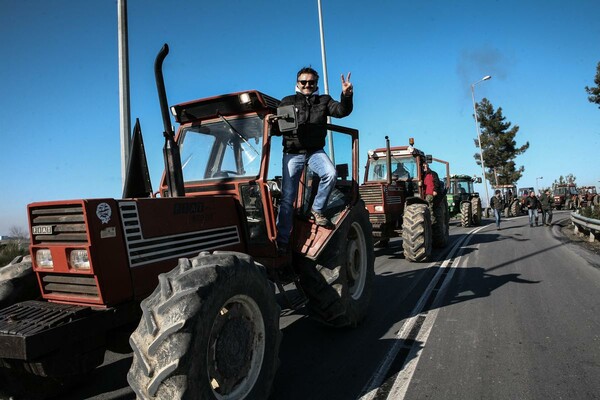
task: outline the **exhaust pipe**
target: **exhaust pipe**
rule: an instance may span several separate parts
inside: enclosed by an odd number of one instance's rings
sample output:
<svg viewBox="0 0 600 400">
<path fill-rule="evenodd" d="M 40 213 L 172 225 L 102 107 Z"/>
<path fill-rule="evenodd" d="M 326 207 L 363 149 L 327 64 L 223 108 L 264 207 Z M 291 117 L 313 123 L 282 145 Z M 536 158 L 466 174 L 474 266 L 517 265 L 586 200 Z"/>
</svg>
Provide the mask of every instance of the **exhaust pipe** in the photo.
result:
<svg viewBox="0 0 600 400">
<path fill-rule="evenodd" d="M 388 136 L 385 136 L 386 144 L 387 159 L 386 160 L 386 167 L 388 172 L 387 175 L 387 183 L 388 185 L 392 183 L 392 179 L 391 160 L 391 152 L 390 141 Z"/>
<path fill-rule="evenodd" d="M 156 58 L 154 68 L 157 87 L 164 128 L 165 146 L 164 144 L 163 152 L 168 190 L 168 197 L 180 197 L 185 195 L 181 162 L 179 147 L 175 140 L 175 137 L 171 123 L 162 69 L 163 62 L 169 51 L 168 45 L 164 43 Z"/>
</svg>

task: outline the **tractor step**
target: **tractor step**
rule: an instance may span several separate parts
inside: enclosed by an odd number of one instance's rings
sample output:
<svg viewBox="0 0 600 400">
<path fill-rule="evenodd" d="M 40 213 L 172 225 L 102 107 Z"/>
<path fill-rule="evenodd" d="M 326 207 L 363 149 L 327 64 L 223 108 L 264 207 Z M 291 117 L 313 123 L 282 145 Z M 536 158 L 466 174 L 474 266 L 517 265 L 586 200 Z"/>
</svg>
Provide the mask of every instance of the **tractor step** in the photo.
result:
<svg viewBox="0 0 600 400">
<path fill-rule="evenodd" d="M 287 288 L 284 286 L 280 279 L 276 279 L 275 282 L 279 291 L 283 296 L 289 308 L 293 310 L 297 310 L 303 307 L 308 303 L 308 299 L 306 295 L 300 285 L 298 276 L 294 274 L 294 278 L 292 279 L 290 283 L 286 284 Z M 291 285 L 294 288 L 290 288 Z"/>
</svg>

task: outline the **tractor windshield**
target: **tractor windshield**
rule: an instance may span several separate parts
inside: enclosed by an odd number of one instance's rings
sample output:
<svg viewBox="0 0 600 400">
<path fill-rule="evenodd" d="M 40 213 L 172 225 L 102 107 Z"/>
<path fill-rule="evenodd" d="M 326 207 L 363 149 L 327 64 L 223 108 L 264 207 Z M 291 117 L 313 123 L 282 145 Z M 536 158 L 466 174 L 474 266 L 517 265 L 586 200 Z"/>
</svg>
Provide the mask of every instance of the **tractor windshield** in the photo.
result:
<svg viewBox="0 0 600 400">
<path fill-rule="evenodd" d="M 257 116 L 229 119 L 222 117 L 216 120 L 184 128 L 179 140 L 184 183 L 218 179 L 242 177 L 255 177 L 259 175 L 260 169 L 260 153 L 262 146 L 263 120 Z"/>
<path fill-rule="evenodd" d="M 476 192 L 474 191 L 473 182 L 470 180 L 461 180 L 459 181 L 455 180 L 451 180 L 452 184 L 450 191 L 450 193 L 463 194 L 465 193 L 470 194 Z"/>
<path fill-rule="evenodd" d="M 411 156 L 403 157 L 393 156 L 391 162 L 392 175 L 396 175 L 399 180 L 407 180 L 416 177 L 416 160 Z M 368 181 L 387 181 L 387 162 L 386 158 L 379 158 L 377 159 L 371 159 L 369 162 L 367 177 Z"/>
</svg>

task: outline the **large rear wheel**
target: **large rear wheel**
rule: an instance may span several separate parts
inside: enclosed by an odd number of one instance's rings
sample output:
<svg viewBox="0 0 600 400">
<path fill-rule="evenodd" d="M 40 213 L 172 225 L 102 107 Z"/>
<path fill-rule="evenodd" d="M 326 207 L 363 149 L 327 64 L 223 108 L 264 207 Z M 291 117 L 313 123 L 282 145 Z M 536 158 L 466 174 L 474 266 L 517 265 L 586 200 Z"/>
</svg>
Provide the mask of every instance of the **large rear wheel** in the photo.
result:
<svg viewBox="0 0 600 400">
<path fill-rule="evenodd" d="M 470 202 L 464 201 L 466 202 L 462 202 L 460 206 L 461 210 L 461 226 L 466 227 L 471 226 L 471 222 L 472 206 Z"/>
<path fill-rule="evenodd" d="M 418 262 L 426 261 L 430 258 L 432 249 L 432 242 L 431 219 L 430 212 L 427 204 L 415 203 L 406 206 L 404 211 L 402 235 L 404 256 L 407 260 Z"/>
<path fill-rule="evenodd" d="M 442 248 L 446 246 L 449 240 L 449 223 L 447 202 L 445 199 L 439 204 L 433 206 L 433 211 L 435 214 L 435 222 L 432 226 L 432 241 L 433 247 Z"/>
<path fill-rule="evenodd" d="M 316 262 L 299 256 L 294 260 L 296 269 L 300 277 L 300 283 L 309 300 L 307 307 L 312 318 L 329 326 L 337 327 L 356 326 L 366 317 L 372 292 L 372 283 L 374 276 L 374 252 L 371 226 L 364 204 L 361 200 L 352 209 L 320 255 Z"/>
<path fill-rule="evenodd" d="M 511 216 L 517 217 L 520 213 L 520 202 L 517 200 L 513 200 L 510 207 L 511 212 Z"/>
<path fill-rule="evenodd" d="M 142 302 L 143 317 L 138 327 L 131 336 L 130 343 L 134 351 L 133 363 L 127 377 L 129 383 L 139 399 L 263 399 L 268 398 L 278 363 L 278 352 L 281 336 L 279 328 L 279 309 L 272 286 L 267 279 L 265 271 L 247 255 L 233 252 L 202 253 L 191 260 L 181 258 L 176 269 L 159 276 L 159 285 L 152 295 Z"/>
<path fill-rule="evenodd" d="M 471 219 L 474 226 L 476 226 L 480 225 L 482 218 L 482 210 L 481 199 L 478 197 L 473 197 L 471 200 Z"/>
</svg>

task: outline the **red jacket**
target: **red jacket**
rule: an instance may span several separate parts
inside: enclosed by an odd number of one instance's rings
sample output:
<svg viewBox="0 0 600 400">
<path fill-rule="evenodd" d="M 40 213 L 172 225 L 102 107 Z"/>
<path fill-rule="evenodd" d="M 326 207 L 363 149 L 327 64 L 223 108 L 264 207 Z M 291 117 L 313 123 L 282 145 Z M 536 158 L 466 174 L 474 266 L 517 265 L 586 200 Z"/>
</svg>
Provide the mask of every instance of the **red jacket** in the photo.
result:
<svg viewBox="0 0 600 400">
<path fill-rule="evenodd" d="M 425 195 L 434 195 L 435 185 L 433 174 L 429 173 L 427 173 L 424 178 Z"/>
</svg>

